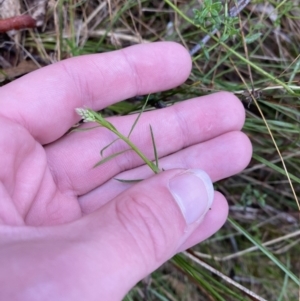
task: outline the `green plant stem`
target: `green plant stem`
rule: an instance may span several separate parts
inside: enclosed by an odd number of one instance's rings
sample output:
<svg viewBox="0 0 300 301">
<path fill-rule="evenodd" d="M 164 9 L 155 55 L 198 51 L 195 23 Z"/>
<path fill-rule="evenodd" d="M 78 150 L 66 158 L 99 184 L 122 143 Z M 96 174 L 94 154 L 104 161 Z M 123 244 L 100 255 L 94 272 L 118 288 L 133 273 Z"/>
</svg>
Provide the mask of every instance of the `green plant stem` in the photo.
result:
<svg viewBox="0 0 300 301">
<path fill-rule="evenodd" d="M 139 150 L 137 146 L 130 141 L 130 139 L 129 139 L 116 130 L 112 129 L 108 129 L 110 130 L 126 143 L 128 144 L 133 151 L 135 151 L 138 156 L 152 169 L 155 174 L 156 174 L 162 171 L 152 162 Z M 98 123 L 101 125 L 99 122 Z"/>
<path fill-rule="evenodd" d="M 107 120 L 99 113 L 91 109 L 78 108 L 74 110 L 82 117 L 84 122 L 97 122 L 100 126 L 105 128 L 114 133 L 118 138 L 122 140 L 148 165 L 152 170 L 156 174 L 162 171 L 158 168 L 158 164 L 155 164 L 148 159 L 138 148 L 137 146 L 130 141 L 129 137 L 140 116 L 141 112 L 139 115 L 130 131 L 128 137 L 125 136 L 118 131 L 113 124 L 112 124 Z M 154 146 L 155 152 L 155 157 L 157 155 L 155 147 L 153 134 L 150 126 L 152 141 Z M 105 149 L 117 140 L 116 138 L 114 141 L 107 146 L 101 150 L 100 154 L 102 154 Z M 112 155 L 111 159 L 112 158 L 124 152 L 125 151 L 120 152 Z M 97 167 L 101 161 L 96 164 Z M 145 106 L 144 104 L 143 108 L 144 110 Z M 157 156 L 156 161 L 158 162 Z"/>
</svg>

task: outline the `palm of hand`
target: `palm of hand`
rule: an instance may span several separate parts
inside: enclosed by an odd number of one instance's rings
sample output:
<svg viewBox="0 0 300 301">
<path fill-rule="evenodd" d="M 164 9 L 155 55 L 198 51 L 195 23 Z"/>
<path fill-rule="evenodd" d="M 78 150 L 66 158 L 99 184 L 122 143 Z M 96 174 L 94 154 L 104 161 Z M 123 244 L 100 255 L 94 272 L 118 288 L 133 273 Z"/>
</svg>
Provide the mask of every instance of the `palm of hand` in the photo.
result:
<svg viewBox="0 0 300 301">
<path fill-rule="evenodd" d="M 3 168 L 1 170 L 3 182 L 2 189 L 1 198 L 3 209 L 0 218 L 3 224 L 12 225 L 45 225 L 58 224 L 73 220 L 81 216 L 81 211 L 78 203 L 77 196 L 72 195 L 72 192 L 60 191 L 51 171 L 51 166 L 48 165 L 48 161 L 46 149 L 32 137 L 28 131 L 21 126 L 5 118 L 1 118 L 1 126 L 4 130 L 1 136 L 1 145 L 5 145 L 5 149 L 2 149 L 1 159 Z"/>
</svg>

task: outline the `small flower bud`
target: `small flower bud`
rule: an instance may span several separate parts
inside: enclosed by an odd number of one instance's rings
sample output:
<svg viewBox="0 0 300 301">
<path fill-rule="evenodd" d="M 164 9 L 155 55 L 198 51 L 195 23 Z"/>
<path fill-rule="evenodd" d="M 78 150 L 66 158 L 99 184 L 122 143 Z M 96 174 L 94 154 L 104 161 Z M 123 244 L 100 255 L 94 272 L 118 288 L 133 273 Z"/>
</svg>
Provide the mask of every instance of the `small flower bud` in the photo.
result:
<svg viewBox="0 0 300 301">
<path fill-rule="evenodd" d="M 78 115 L 81 116 L 84 122 L 93 122 L 95 121 L 95 117 L 90 110 L 81 108 L 76 108 L 75 110 Z"/>
</svg>

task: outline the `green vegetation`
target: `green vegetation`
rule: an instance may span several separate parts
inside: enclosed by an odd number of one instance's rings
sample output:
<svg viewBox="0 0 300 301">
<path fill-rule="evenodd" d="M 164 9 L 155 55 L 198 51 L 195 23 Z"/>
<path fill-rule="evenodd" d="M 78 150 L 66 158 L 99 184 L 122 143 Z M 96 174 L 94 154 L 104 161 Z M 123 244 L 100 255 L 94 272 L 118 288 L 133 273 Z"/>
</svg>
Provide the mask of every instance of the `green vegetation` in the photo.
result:
<svg viewBox="0 0 300 301">
<path fill-rule="evenodd" d="M 230 207 L 230 219 L 218 233 L 193 249 L 176 256 L 152 275 L 150 282 L 142 281 L 128 294 L 125 300 L 184 300 L 188 301 L 217 300 L 271 300 L 286 301 L 299 299 L 300 251 L 299 207 L 297 198 L 300 194 L 300 51 L 300 9 L 298 0 L 251 1 L 235 18 L 230 13 L 236 1 L 176 1 L 172 0 L 158 1 L 133 1 L 129 0 L 95 1 L 60 0 L 56 6 L 49 6 L 44 30 L 29 30 L 23 33 L 22 47 L 15 47 L 30 53 L 29 59 L 40 65 L 45 65 L 58 60 L 83 54 L 104 52 L 147 41 L 176 41 L 191 49 L 200 42 L 201 49 L 193 55 L 193 68 L 187 83 L 175 89 L 151 95 L 145 110 L 152 108 L 162 101 L 169 105 L 179 101 L 221 90 L 231 91 L 240 97 L 248 114 L 244 129 L 254 145 L 253 159 L 247 169 L 240 174 L 216 183 L 216 188 L 227 197 Z M 146 100 L 146 95 L 142 100 L 130 99 L 111 106 L 102 112 L 102 116 L 124 115 L 141 110 Z M 4 35 L 1 39 L 10 39 Z M 4 69 L 0 74 L 6 74 Z"/>
</svg>

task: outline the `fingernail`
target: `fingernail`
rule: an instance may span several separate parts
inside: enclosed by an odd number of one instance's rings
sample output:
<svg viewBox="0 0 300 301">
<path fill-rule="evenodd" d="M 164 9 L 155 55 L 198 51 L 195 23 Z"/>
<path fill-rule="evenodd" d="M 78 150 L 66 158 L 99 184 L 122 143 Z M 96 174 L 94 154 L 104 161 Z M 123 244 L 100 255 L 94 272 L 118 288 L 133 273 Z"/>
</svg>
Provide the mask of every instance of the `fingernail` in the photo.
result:
<svg viewBox="0 0 300 301">
<path fill-rule="evenodd" d="M 201 221 L 204 217 L 210 208 L 212 204 L 214 196 L 214 191 L 211 179 L 209 177 L 204 171 L 197 169 L 188 170 L 170 179 L 169 186 L 170 191 L 177 203 L 185 219 L 187 224 L 189 225 L 197 221 Z"/>
</svg>

